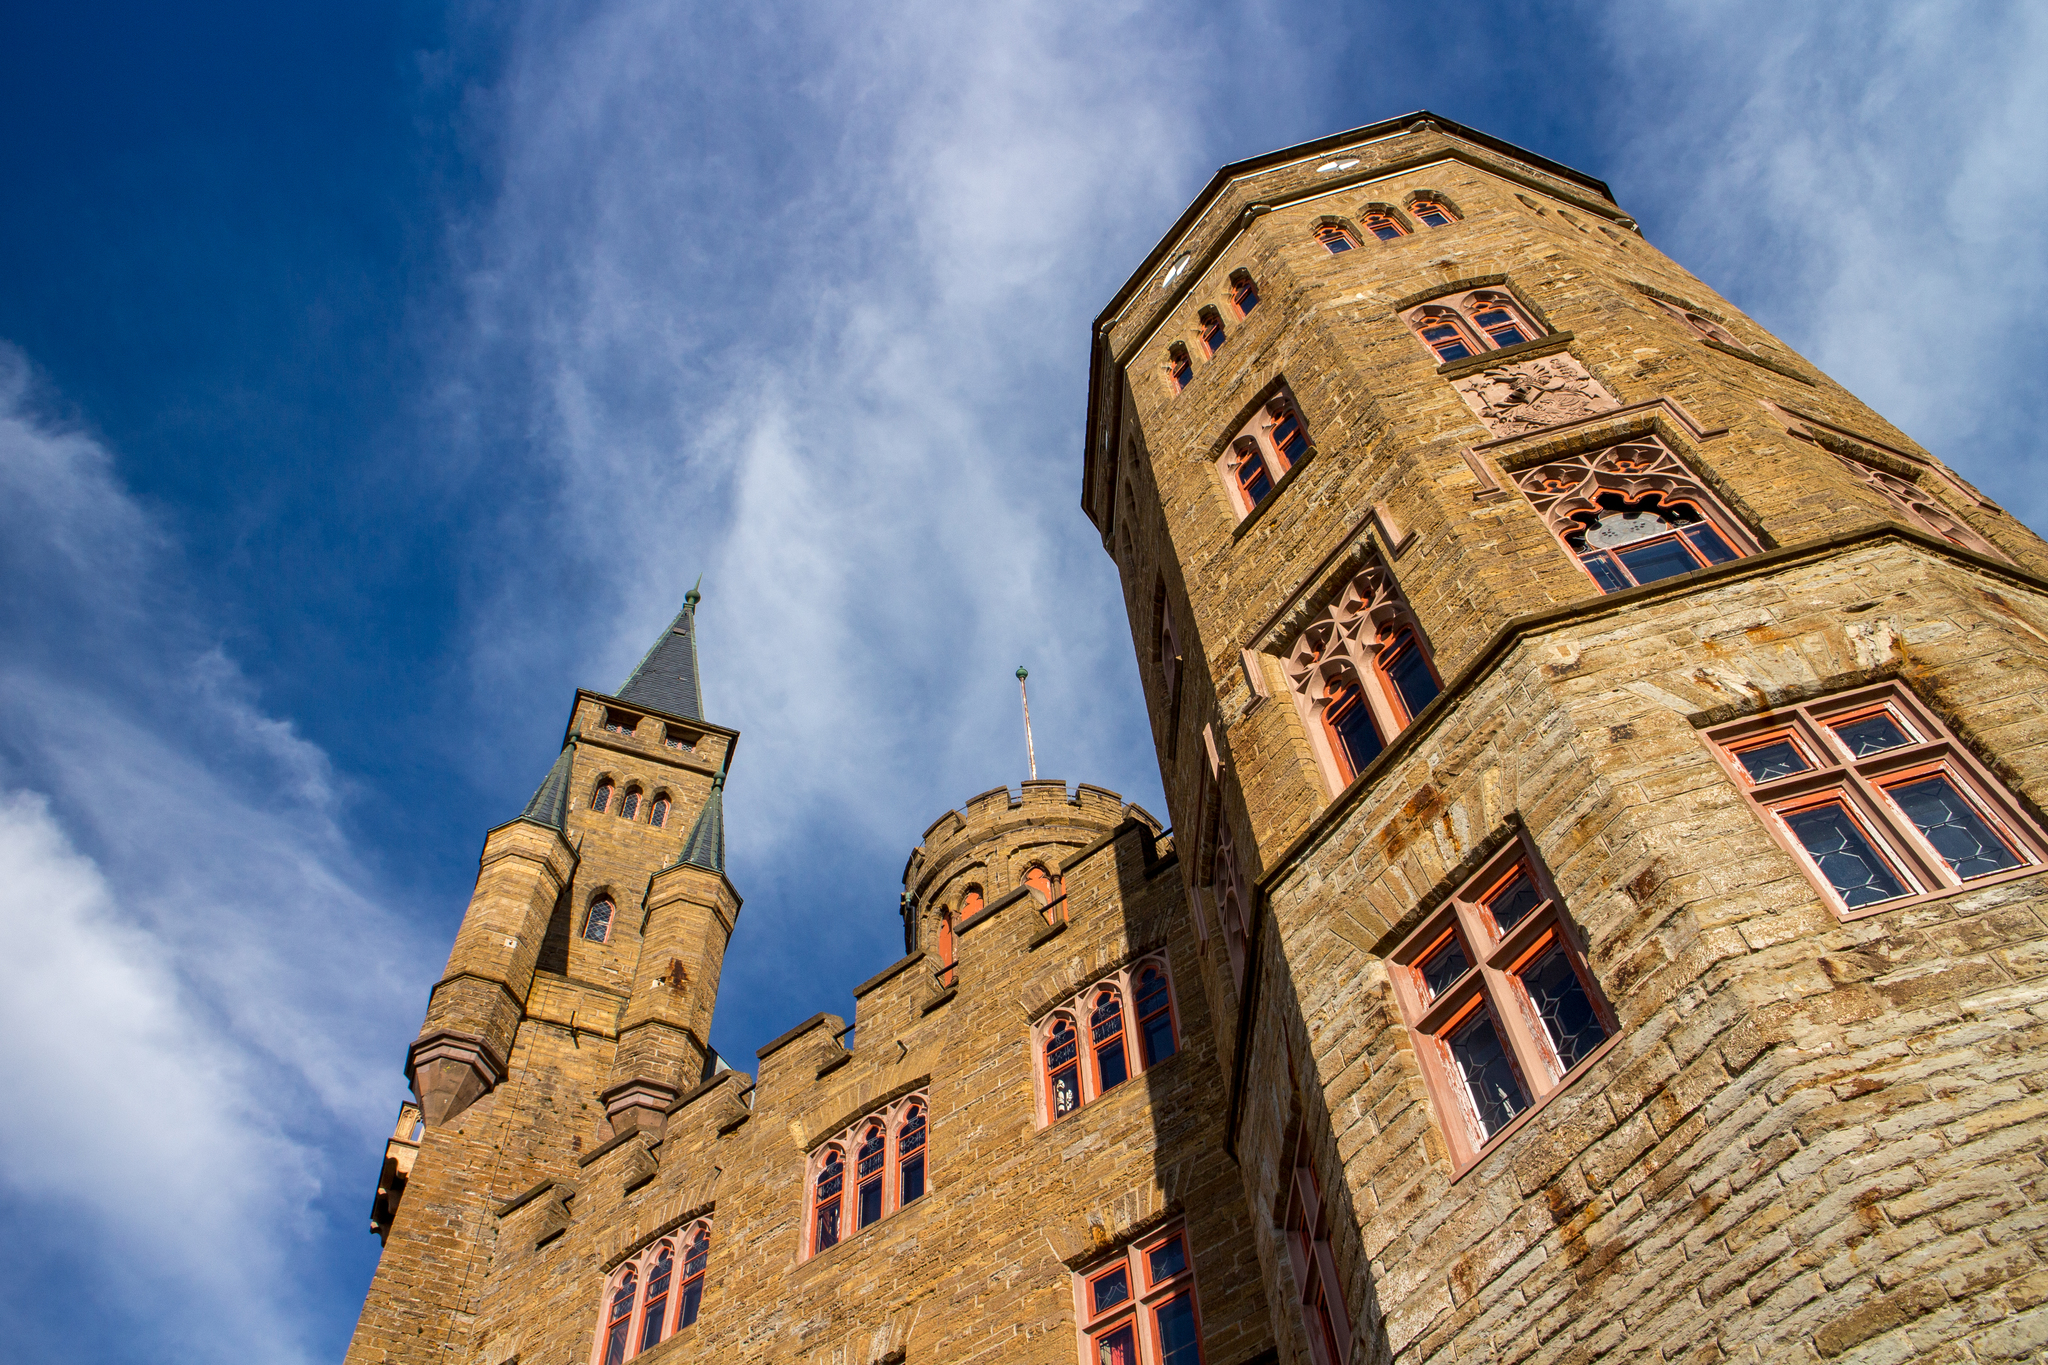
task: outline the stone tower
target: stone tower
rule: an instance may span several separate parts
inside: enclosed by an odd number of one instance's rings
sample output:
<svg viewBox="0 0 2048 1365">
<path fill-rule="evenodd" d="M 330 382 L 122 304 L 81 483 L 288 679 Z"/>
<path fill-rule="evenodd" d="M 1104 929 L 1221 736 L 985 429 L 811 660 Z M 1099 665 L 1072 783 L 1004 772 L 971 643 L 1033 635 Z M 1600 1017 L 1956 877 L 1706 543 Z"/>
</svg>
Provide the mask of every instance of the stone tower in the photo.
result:
<svg viewBox="0 0 2048 1365">
<path fill-rule="evenodd" d="M 1196 932 L 1222 947 L 1198 958 L 1223 1067 L 1223 1141 L 1238 1161 L 1280 1356 L 1287 1361 L 2013 1359 L 2048 1351 L 2041 1144 L 2048 1135 L 2048 950 L 2041 801 L 2048 788 L 2048 546 L 1915 442 L 1649 244 L 1599 180 L 1424 113 L 1224 167 L 1097 319 L 1081 497 L 1121 575 Z"/>
</svg>

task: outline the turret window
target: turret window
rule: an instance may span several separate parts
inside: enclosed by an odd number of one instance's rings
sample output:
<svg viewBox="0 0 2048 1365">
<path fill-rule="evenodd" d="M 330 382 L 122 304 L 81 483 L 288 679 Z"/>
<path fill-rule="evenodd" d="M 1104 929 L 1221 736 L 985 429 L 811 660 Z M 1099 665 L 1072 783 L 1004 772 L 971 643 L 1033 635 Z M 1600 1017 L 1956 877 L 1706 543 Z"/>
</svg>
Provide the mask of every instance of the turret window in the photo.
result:
<svg viewBox="0 0 2048 1365">
<path fill-rule="evenodd" d="M 1552 461 L 1515 474 L 1516 483 L 1602 592 L 1611 593 L 1754 554 L 1758 543 L 1694 473 L 1658 439 L 1650 437 Z"/>
<path fill-rule="evenodd" d="M 1382 241 L 1394 240 L 1407 235 L 1407 230 L 1390 210 L 1368 212 L 1364 219 L 1365 230 Z"/>
<path fill-rule="evenodd" d="M 1200 337 L 1207 352 L 1212 355 L 1219 351 L 1227 339 L 1227 335 L 1220 313 L 1213 307 L 1204 307 L 1199 314 Z"/>
<path fill-rule="evenodd" d="M 1457 1165 L 1474 1163 L 1519 1117 L 1571 1079 L 1615 1030 L 1614 1020 L 1583 961 L 1577 930 L 1567 919 L 1547 871 L 1519 836 L 1451 896 L 1446 904 L 1398 946 L 1390 957 L 1395 992 L 1416 1043 L 1416 1053 Z"/>
<path fill-rule="evenodd" d="M 1541 338 L 1545 333 L 1531 322 L 1527 312 L 1511 295 L 1497 289 L 1483 289 L 1445 296 L 1406 311 L 1402 318 L 1442 365 L 1466 359 L 1489 350 L 1505 348 Z"/>
<path fill-rule="evenodd" d="M 592 902 L 587 912 L 583 935 L 586 940 L 599 943 L 608 942 L 614 914 L 613 902 L 608 898 L 601 897 Z"/>
<path fill-rule="evenodd" d="M 606 811 L 610 805 L 614 789 L 612 784 L 608 779 L 599 782 L 593 791 L 589 806 L 593 811 L 600 812 Z"/>
<path fill-rule="evenodd" d="M 1339 254 L 1353 250 L 1359 244 L 1348 230 L 1338 224 L 1326 223 L 1315 228 L 1315 236 L 1330 254 Z"/>
<path fill-rule="evenodd" d="M 664 794 L 656 797 L 651 806 L 650 810 L 649 821 L 652 826 L 659 828 L 665 827 L 667 817 L 670 806 L 670 799 Z"/>
<path fill-rule="evenodd" d="M 1425 197 L 1417 197 L 1409 202 L 1409 210 L 1416 220 L 1430 227 L 1441 227 L 1448 226 L 1456 220 L 1448 208 L 1436 200 Z"/>
<path fill-rule="evenodd" d="M 1247 269 L 1237 269 L 1229 276 L 1232 302 L 1240 317 L 1248 316 L 1258 304 L 1259 296 L 1255 282 Z"/>
<path fill-rule="evenodd" d="M 637 817 L 641 801 L 642 793 L 637 787 L 628 789 L 619 804 L 618 813 L 619 817 L 630 821 Z"/>
<path fill-rule="evenodd" d="M 1169 971 L 1164 957 L 1153 955 L 1093 985 L 1039 1022 L 1035 1041 L 1041 1064 L 1043 1122 L 1050 1123 L 1116 1088 L 1132 1077 L 1171 1058 L 1177 1052 L 1179 1031 Z M 1135 999 L 1135 1011 L 1126 1006 Z"/>
<path fill-rule="evenodd" d="M 1194 372 L 1191 358 L 1184 344 L 1176 342 L 1169 347 L 1167 369 L 1169 379 L 1176 391 L 1183 389 L 1191 382 Z"/>
<path fill-rule="evenodd" d="M 1239 517 L 1247 516 L 1269 497 L 1289 470 L 1312 452 L 1312 442 L 1304 421 L 1290 394 L 1283 390 L 1266 401 L 1233 437 L 1221 458 L 1221 467 Z"/>
<path fill-rule="evenodd" d="M 805 1256 L 815 1255 L 835 1245 L 847 1229 L 857 1233 L 921 1198 L 927 1188 L 928 1097 L 920 1093 L 898 1100 L 866 1116 L 814 1153 L 811 1165 L 811 1212 Z M 849 1162 L 852 1167 L 852 1182 L 847 1179 Z"/>
<path fill-rule="evenodd" d="M 1845 918 L 1877 913 L 2038 870 L 2048 861 L 2048 841 L 2001 785 L 1907 689 L 1894 683 L 1781 709 L 1708 732 L 1708 742 L 1770 829 L 1834 910 Z"/>
<path fill-rule="evenodd" d="M 700 1311 L 711 1236 L 709 1220 L 699 1220 L 676 1235 L 662 1238 L 615 1269 L 607 1282 L 596 1356 L 601 1365 L 621 1365 L 695 1322 Z"/>
<path fill-rule="evenodd" d="M 1442 690 L 1419 628 L 1389 571 L 1376 557 L 1369 560 L 1295 639 L 1285 663 L 1296 703 L 1332 790 L 1348 785 Z"/>
</svg>

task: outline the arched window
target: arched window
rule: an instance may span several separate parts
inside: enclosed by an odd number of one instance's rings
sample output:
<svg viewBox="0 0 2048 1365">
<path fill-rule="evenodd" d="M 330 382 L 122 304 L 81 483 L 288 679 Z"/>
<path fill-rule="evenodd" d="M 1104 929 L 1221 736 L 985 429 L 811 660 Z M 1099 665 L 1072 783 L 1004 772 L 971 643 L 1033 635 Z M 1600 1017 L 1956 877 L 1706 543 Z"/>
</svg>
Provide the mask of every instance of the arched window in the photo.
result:
<svg viewBox="0 0 2048 1365">
<path fill-rule="evenodd" d="M 1154 629 L 1152 661 L 1159 672 L 1161 683 L 1161 703 L 1170 713 L 1178 695 L 1182 658 L 1175 621 L 1163 577 L 1156 582 L 1153 604 Z M 1051 898 L 1048 890 L 1043 899 Z"/>
<path fill-rule="evenodd" d="M 1053 898 L 1051 879 L 1042 865 L 1033 864 L 1025 873 L 1024 882 L 1041 906 L 1046 904 Z"/>
<path fill-rule="evenodd" d="M 1246 504 L 1253 508 L 1259 505 L 1272 491 L 1274 482 L 1266 461 L 1255 440 L 1250 437 L 1241 437 L 1234 447 L 1231 467 L 1233 476 Z"/>
<path fill-rule="evenodd" d="M 583 936 L 586 940 L 601 943 L 607 943 L 614 913 L 613 904 L 609 898 L 601 897 L 591 904 L 587 913 Z"/>
<path fill-rule="evenodd" d="M 1407 230 L 1389 210 L 1376 210 L 1366 214 L 1364 218 L 1364 229 L 1380 240 L 1385 241 L 1397 239 L 1408 234 Z"/>
<path fill-rule="evenodd" d="M 1350 783 L 1435 697 L 1441 688 L 1421 632 L 1384 563 L 1374 554 L 1338 592 L 1329 605 L 1306 625 L 1290 646 L 1285 665 L 1299 713 L 1333 792 Z"/>
<path fill-rule="evenodd" d="M 599 782 L 593 792 L 590 803 L 590 807 L 593 811 L 602 812 L 608 810 L 613 792 L 613 784 L 607 779 Z"/>
<path fill-rule="evenodd" d="M 632 820 L 637 817 L 642 794 L 640 790 L 636 787 L 628 789 L 619 805 L 618 815 L 623 819 Z"/>
<path fill-rule="evenodd" d="M 1416 219 L 1426 225 L 1433 227 L 1449 226 L 1455 219 L 1448 209 L 1434 199 L 1419 197 L 1409 202 L 1409 210 Z"/>
<path fill-rule="evenodd" d="M 970 886 L 964 894 L 956 923 L 963 926 L 981 912 L 984 902 L 982 890 L 977 886 Z"/>
<path fill-rule="evenodd" d="M 1208 353 L 1214 355 L 1228 339 L 1222 319 L 1217 309 L 1213 307 L 1203 307 L 1198 315 L 1199 323 L 1199 335 Z"/>
<path fill-rule="evenodd" d="M 943 909 L 937 919 L 937 949 L 940 975 L 947 978 L 945 984 L 952 985 L 951 977 L 956 961 L 956 951 L 953 912 Z"/>
<path fill-rule="evenodd" d="M 637 1269 L 629 1264 L 621 1273 L 610 1297 L 605 1328 L 603 1365 L 623 1365 L 631 1347 L 630 1334 L 638 1282 Z"/>
<path fill-rule="evenodd" d="M 1337 224 L 1325 223 L 1315 228 L 1315 235 L 1330 254 L 1339 254 L 1355 249 L 1357 243 L 1349 231 Z"/>
<path fill-rule="evenodd" d="M 1232 490 L 1240 517 L 1247 516 L 1270 496 L 1289 469 L 1308 455 L 1313 445 L 1299 410 L 1285 389 L 1267 400 L 1233 438 L 1220 460 Z"/>
<path fill-rule="evenodd" d="M 1183 389 L 1191 382 L 1193 375 L 1192 362 L 1186 347 L 1182 343 L 1176 342 L 1168 347 L 1168 375 L 1176 391 Z"/>
<path fill-rule="evenodd" d="M 918 1092 L 868 1114 L 837 1136 L 818 1154 L 812 1178 L 809 1256 L 821 1253 L 840 1241 L 842 1232 L 857 1233 L 924 1195 L 928 1181 L 927 1129 L 928 1095 Z M 847 1155 L 850 1151 L 853 1168 L 851 1185 L 846 1179 Z"/>
<path fill-rule="evenodd" d="M 1995 559 L 2007 559 L 2005 555 L 1926 491 L 1907 479 L 1837 452 L 1837 456 L 1860 480 L 1880 494 L 1911 523 L 1966 550 Z"/>
<path fill-rule="evenodd" d="M 897 1135 L 899 1183 L 898 1207 L 909 1204 L 922 1196 L 925 1186 L 925 1146 L 927 1126 L 925 1108 L 921 1103 L 914 1102 L 905 1110 Z"/>
<path fill-rule="evenodd" d="M 1174 1055 L 1176 1048 L 1175 1032 L 1171 1015 L 1170 994 L 1164 974 L 1155 966 L 1147 965 L 1138 977 L 1135 997 L 1145 1066 L 1150 1067 Z"/>
<path fill-rule="evenodd" d="M 886 1159 L 886 1132 L 878 1121 L 869 1125 L 856 1150 L 856 1228 L 864 1228 L 879 1220 L 882 1215 Z"/>
<path fill-rule="evenodd" d="M 1242 878 L 1234 850 L 1234 838 L 1220 798 L 1213 810 L 1210 834 L 1213 850 L 1210 889 L 1221 926 L 1234 981 L 1242 988 L 1248 937 L 1248 921 L 1245 911 L 1249 891 Z"/>
<path fill-rule="evenodd" d="M 1056 1118 L 1079 1108 L 1081 1098 L 1078 1071 L 1078 1039 L 1073 1023 L 1063 1015 L 1055 1019 L 1047 1031 L 1044 1047 L 1045 1067 L 1049 1092 L 1051 1117 Z"/>
<path fill-rule="evenodd" d="M 1442 365 L 1483 353 L 1540 339 L 1545 333 L 1532 322 L 1526 310 L 1506 291 L 1488 288 L 1444 296 L 1408 310 L 1402 317 Z"/>
<path fill-rule="evenodd" d="M 1515 474 L 1515 482 L 1601 590 L 1610 593 L 1754 554 L 1757 542 L 1683 462 L 1654 436 L 1555 460 Z"/>
<path fill-rule="evenodd" d="M 664 794 L 656 797 L 650 809 L 650 824 L 658 828 L 665 827 L 666 819 L 670 806 L 670 799 Z"/>
<path fill-rule="evenodd" d="M 1682 323 L 1697 336 L 1703 339 L 1717 341 L 1729 346 L 1746 350 L 1725 327 L 1695 310 L 1664 299 L 1652 297 L 1651 302 Z"/>
<path fill-rule="evenodd" d="M 678 1330 L 691 1325 L 697 1320 L 701 1305 L 711 1233 L 708 1225 L 699 1224 L 686 1238 L 687 1251 L 683 1266 L 683 1275 L 676 1324 Z"/>
<path fill-rule="evenodd" d="M 842 1155 L 837 1148 L 829 1148 L 820 1162 L 815 1182 L 813 1204 L 814 1214 L 812 1248 L 813 1254 L 827 1250 L 839 1240 L 844 1178 L 844 1164 Z"/>
<path fill-rule="evenodd" d="M 667 1322 L 669 1292 L 674 1269 L 672 1244 L 664 1241 L 650 1270 L 641 1315 L 641 1327 L 638 1350 L 644 1352 L 662 1340 Z"/>
<path fill-rule="evenodd" d="M 1125 1042 L 1122 1000 L 1114 988 L 1104 988 L 1097 994 L 1090 1017 L 1090 1033 L 1097 1094 L 1105 1092 L 1127 1079 L 1129 1074 L 1128 1055 Z"/>
<path fill-rule="evenodd" d="M 1258 305 L 1259 297 L 1255 283 L 1247 269 L 1237 269 L 1229 276 L 1232 302 L 1241 317 L 1246 316 Z"/>
</svg>

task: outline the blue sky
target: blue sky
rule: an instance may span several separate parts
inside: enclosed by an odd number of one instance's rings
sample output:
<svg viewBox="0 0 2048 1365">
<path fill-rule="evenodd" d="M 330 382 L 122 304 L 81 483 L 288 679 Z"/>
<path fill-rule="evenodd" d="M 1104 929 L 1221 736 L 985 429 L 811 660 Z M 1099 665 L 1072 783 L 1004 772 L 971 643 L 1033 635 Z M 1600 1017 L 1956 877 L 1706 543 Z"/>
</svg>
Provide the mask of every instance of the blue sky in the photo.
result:
<svg viewBox="0 0 2048 1365">
<path fill-rule="evenodd" d="M 729 794 L 732 877 L 748 900 L 727 964 L 714 1042 L 737 1059 L 896 957 L 902 859 L 936 814 L 1023 771 L 1012 669 L 1031 665 L 1041 772 L 1115 787 L 1162 814 L 1115 577 L 1077 506 L 1088 322 L 1218 164 L 1425 106 L 1608 179 L 1647 234 L 2037 527 L 2048 523 L 2030 346 L 2044 298 L 2048 17 L 2021 4 L 1190 5 L 389 4 L 10 7 L 0 63 L 0 913 L 0 1080 L 0 1338 L 16 1360 L 333 1360 L 343 1348 L 377 1251 L 366 1221 L 381 1140 L 404 1090 L 399 1066 L 468 894 L 483 830 L 515 812 L 548 767 L 574 686 L 616 687 L 699 573 L 708 714 L 745 732 Z"/>
</svg>

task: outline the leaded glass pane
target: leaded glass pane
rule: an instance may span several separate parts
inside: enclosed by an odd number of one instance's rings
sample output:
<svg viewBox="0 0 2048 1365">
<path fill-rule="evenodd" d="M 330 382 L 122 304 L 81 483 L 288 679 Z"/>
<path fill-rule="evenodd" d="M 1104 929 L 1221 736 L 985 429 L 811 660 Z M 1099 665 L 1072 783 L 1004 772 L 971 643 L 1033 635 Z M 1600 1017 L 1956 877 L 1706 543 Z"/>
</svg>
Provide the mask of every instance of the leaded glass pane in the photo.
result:
<svg viewBox="0 0 2048 1365">
<path fill-rule="evenodd" d="M 1459 1075 L 1465 1087 L 1484 1137 L 1488 1140 L 1528 1106 L 1528 1100 L 1489 1013 L 1481 1009 L 1446 1039 Z"/>
<path fill-rule="evenodd" d="M 1541 903 L 1542 897 L 1526 868 L 1520 868 L 1510 882 L 1492 894 L 1486 903 L 1503 934 L 1509 930 Z"/>
<path fill-rule="evenodd" d="M 1187 1267 L 1185 1245 L 1178 1236 L 1149 1253 L 1149 1271 L 1151 1283 L 1156 1284 L 1182 1272 Z"/>
<path fill-rule="evenodd" d="M 1521 972 L 1521 978 L 1563 1069 L 1568 1071 L 1592 1052 L 1608 1035 L 1562 946 L 1554 944 L 1550 950 Z"/>
<path fill-rule="evenodd" d="M 1200 1356 L 1192 1295 L 1182 1294 L 1175 1297 L 1157 1310 L 1157 1315 L 1162 1365 L 1198 1365 Z"/>
<path fill-rule="evenodd" d="M 1736 755 L 1753 783 L 1761 783 L 1810 770 L 1810 765 L 1795 743 L 1788 739 L 1780 739 L 1770 743 L 1739 751 Z"/>
<path fill-rule="evenodd" d="M 1458 938 L 1454 934 L 1417 964 L 1431 999 L 1440 996 L 1469 970 L 1469 962 Z"/>
<path fill-rule="evenodd" d="M 1836 725 L 1832 727 L 1853 756 L 1858 758 L 1892 749 L 1912 742 L 1912 738 L 1889 713 L 1881 712 Z"/>
<path fill-rule="evenodd" d="M 1129 1300 L 1129 1273 L 1127 1268 L 1121 1266 L 1091 1281 L 1092 1311 L 1098 1314 L 1105 1312 Z"/>
<path fill-rule="evenodd" d="M 1959 879 L 1966 880 L 2018 866 L 2021 860 L 1976 811 L 1947 777 L 1938 774 L 1886 789 L 1888 794 L 1943 858 Z"/>
<path fill-rule="evenodd" d="M 1908 889 L 1889 868 L 1842 804 L 1833 803 L 1783 815 L 1786 823 L 1846 905 L 1851 909 L 1908 895 Z"/>
</svg>

